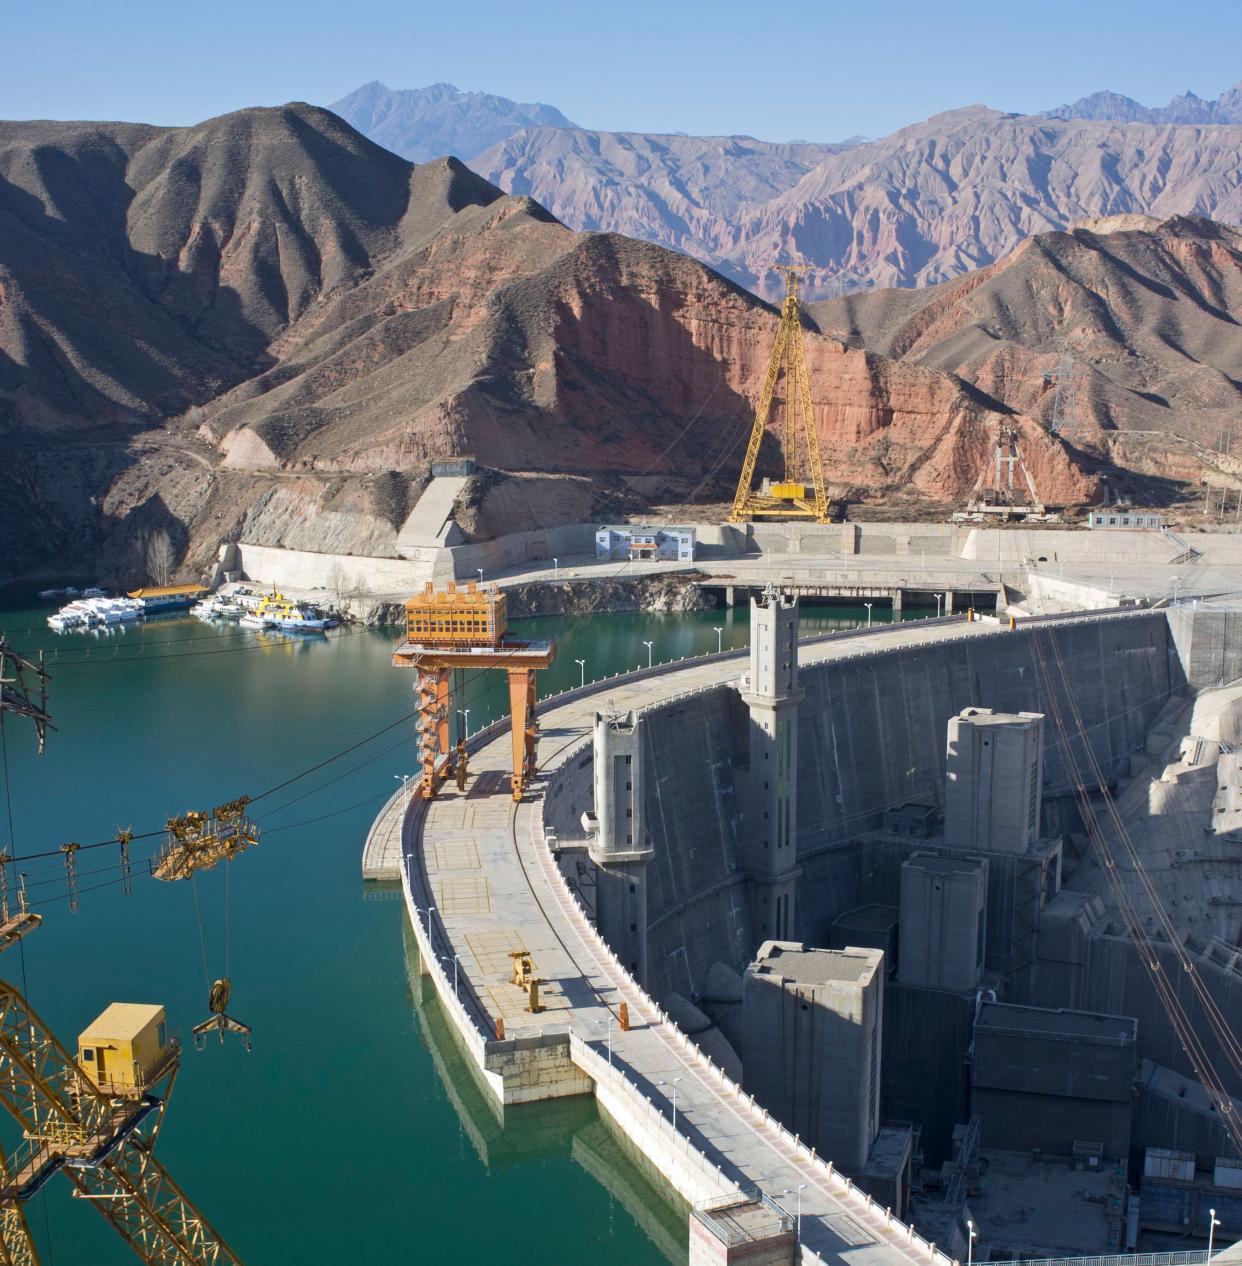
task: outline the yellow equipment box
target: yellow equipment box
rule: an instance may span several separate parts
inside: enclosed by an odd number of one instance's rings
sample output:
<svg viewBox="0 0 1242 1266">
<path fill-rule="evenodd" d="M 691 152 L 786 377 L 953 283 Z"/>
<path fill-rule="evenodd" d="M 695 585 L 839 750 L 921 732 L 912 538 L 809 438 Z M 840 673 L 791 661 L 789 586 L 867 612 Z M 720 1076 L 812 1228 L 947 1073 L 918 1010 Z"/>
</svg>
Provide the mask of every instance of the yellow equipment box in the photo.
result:
<svg viewBox="0 0 1242 1266">
<path fill-rule="evenodd" d="M 775 483 L 771 485 L 771 495 L 775 498 L 781 500 L 802 500 L 806 498 L 806 485 L 802 483 Z"/>
<path fill-rule="evenodd" d="M 165 1007 L 147 1004 L 113 1003 L 81 1033 L 78 1044 L 78 1064 L 100 1089 L 127 1089 L 140 1090 L 151 1082 L 154 1074 L 166 1063 L 169 1052 Z"/>
</svg>

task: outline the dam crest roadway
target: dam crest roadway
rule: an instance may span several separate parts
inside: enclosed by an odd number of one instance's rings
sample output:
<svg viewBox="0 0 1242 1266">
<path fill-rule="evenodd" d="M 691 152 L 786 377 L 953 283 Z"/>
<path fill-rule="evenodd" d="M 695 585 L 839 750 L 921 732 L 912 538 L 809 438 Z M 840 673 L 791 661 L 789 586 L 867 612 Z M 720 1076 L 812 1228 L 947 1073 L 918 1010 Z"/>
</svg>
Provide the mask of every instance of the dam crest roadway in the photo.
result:
<svg viewBox="0 0 1242 1266">
<path fill-rule="evenodd" d="M 563 693 L 543 703 L 535 780 L 527 800 L 514 804 L 509 794 L 510 758 L 507 721 L 489 727 L 469 740 L 471 783 L 464 795 L 448 787 L 429 803 L 402 790 L 389 801 L 373 825 L 364 850 L 364 878 L 400 880 L 422 962 L 468 1057 L 500 1105 L 592 1092 L 640 1157 L 644 1157 L 694 1210 L 755 1190 L 774 1198 L 801 1189 L 801 1261 L 867 1263 L 949 1260 L 781 1126 L 688 1039 L 619 963 L 564 880 L 553 852 L 557 842 L 545 819 L 547 792 L 555 780 L 576 777 L 589 789 L 592 736 L 596 712 L 646 711 L 738 680 L 748 653 L 735 651 L 622 675 Z M 913 648 L 954 654 L 967 643 L 1026 642 L 1026 627 L 1117 625 L 1165 620 L 1164 613 L 1140 611 L 1024 620 L 1016 633 L 997 620 L 954 617 L 806 639 L 798 649 L 803 669 Z M 511 950 L 528 950 L 540 981 L 540 1014 L 528 1013 L 526 992 L 512 984 Z M 621 1029 L 622 1007 L 628 1011 L 629 1030 Z"/>
</svg>

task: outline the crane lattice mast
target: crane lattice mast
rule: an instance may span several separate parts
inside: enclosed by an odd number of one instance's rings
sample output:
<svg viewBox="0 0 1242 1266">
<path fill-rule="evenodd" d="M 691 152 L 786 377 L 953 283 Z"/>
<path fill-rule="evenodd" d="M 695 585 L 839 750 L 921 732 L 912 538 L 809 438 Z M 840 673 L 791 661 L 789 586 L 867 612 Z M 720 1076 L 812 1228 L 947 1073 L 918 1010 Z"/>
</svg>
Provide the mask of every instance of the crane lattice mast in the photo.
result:
<svg viewBox="0 0 1242 1266">
<path fill-rule="evenodd" d="M 1018 445 L 1018 430 L 1013 426 L 1002 422 L 999 426 L 996 443 L 973 488 L 967 506 L 967 513 L 1030 517 L 1043 516 L 1046 512 L 1046 507 L 1039 497 L 1034 480 L 1021 455 Z M 1030 501 L 1023 503 L 1015 494 L 1015 467 L 1021 470 Z"/>
<path fill-rule="evenodd" d="M 828 521 L 828 498 L 823 474 L 806 362 L 798 298 L 798 274 L 804 266 L 781 267 L 788 287 L 770 359 L 729 521 L 741 522 L 758 517 L 801 518 L 823 523 Z M 756 466 L 783 366 L 785 371 L 785 385 L 783 439 L 784 479 L 776 484 L 765 481 L 759 490 L 753 488 Z"/>
</svg>

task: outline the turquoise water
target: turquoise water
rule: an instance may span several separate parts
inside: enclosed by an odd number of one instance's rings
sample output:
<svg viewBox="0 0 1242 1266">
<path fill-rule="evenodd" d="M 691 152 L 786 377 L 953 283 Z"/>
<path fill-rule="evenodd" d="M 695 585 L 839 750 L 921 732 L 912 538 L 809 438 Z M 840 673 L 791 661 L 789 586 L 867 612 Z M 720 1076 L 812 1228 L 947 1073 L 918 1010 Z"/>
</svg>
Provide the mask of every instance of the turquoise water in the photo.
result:
<svg viewBox="0 0 1242 1266">
<path fill-rule="evenodd" d="M 0 609 L 0 626 L 22 652 L 48 651 L 55 732 L 37 758 L 30 724 L 10 717 L 4 727 L 16 852 L 44 926 L 0 965 L 9 980 L 26 978 L 29 1001 L 67 1043 L 111 1000 L 161 1002 L 182 1035 L 208 1014 L 206 976 L 232 975 L 234 1015 L 254 1028 L 253 1054 L 235 1040 L 186 1053 L 158 1148 L 163 1160 L 249 1266 L 499 1260 L 523 1266 L 641 1266 L 685 1259 L 684 1212 L 632 1166 L 590 1102 L 533 1106 L 500 1122 L 473 1081 L 411 965 L 399 900 L 366 898 L 359 877 L 360 844 L 378 807 L 415 760 L 407 723 L 261 800 L 253 808 L 265 831 L 261 846 L 199 878 L 195 888 L 150 879 L 146 860 L 159 839 L 135 840 L 132 892 L 126 893 L 115 844 L 79 852 L 79 911 L 70 913 L 62 858 L 30 855 L 111 839 L 118 827 L 157 831 L 168 816 L 272 788 L 410 712 L 410 677 L 389 667 L 391 631 L 343 630 L 328 639 L 286 640 L 177 618 L 98 637 L 52 634 L 42 623 L 48 609 Z M 746 642 L 746 615 L 740 611 L 677 616 L 620 615 L 520 622 L 515 633 L 559 638 L 559 660 L 540 680 L 542 694 L 577 684 L 584 657 L 588 679 L 647 662 L 647 638 L 655 661 L 703 651 Z M 28 1210 L 47 1263 L 122 1265 L 135 1260 L 115 1234 L 58 1176 Z M 495 716 L 503 695 L 478 676 L 462 683 L 471 731 Z M 866 612 L 820 607 L 804 616 L 807 628 L 853 627 Z"/>
</svg>

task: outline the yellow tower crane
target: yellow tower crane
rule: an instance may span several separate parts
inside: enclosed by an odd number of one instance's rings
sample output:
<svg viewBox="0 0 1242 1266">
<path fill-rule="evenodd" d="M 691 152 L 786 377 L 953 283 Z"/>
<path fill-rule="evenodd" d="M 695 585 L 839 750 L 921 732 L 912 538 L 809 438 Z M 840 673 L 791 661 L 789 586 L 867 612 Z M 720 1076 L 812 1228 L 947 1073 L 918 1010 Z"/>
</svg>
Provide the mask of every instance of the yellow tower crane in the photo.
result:
<svg viewBox="0 0 1242 1266">
<path fill-rule="evenodd" d="M 776 335 L 729 521 L 740 522 L 759 517 L 806 519 L 821 523 L 828 522 L 829 505 L 822 468 L 804 349 L 798 297 L 798 274 L 805 266 L 786 266 L 778 269 L 785 275 L 787 290 Z M 753 486 L 758 458 L 783 365 L 785 369 L 784 425 L 783 430 L 784 478 L 779 483 L 766 481 L 758 491 Z"/>
<path fill-rule="evenodd" d="M 0 1266 L 40 1266 L 23 1206 L 58 1172 L 108 1221 L 147 1266 L 241 1266 L 241 1262 L 154 1155 L 154 1147 L 180 1063 L 180 1043 L 169 1035 L 162 1006 L 113 1003 L 80 1035 L 76 1059 L 34 1011 L 19 988 L 0 979 L 0 1103 L 20 1126 L 22 1141 L 13 1155 L 0 1158 Z M 46 707 L 46 671 L 17 655 L 0 639 L 0 724 L 6 713 L 25 716 L 34 722 L 40 750 L 51 719 Z M 17 910 L 10 910 L 7 870 L 13 858 L 0 852 L 0 953 L 39 927 L 42 917 L 28 909 L 23 886 L 19 888 Z M 199 869 L 254 843 L 245 825 L 243 800 L 224 807 L 221 841 L 203 851 Z M 22 678 L 23 668 L 39 678 L 38 701 Z M 121 832 L 122 852 L 125 857 L 131 833 Z M 66 854 L 66 867 L 72 874 L 73 852 Z M 182 842 L 173 837 L 168 852 Z"/>
</svg>

